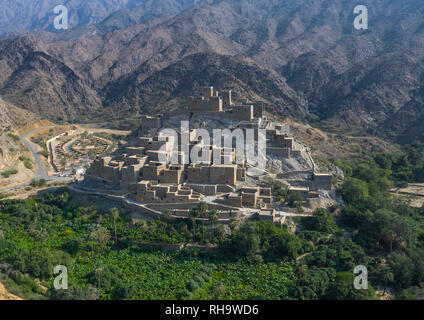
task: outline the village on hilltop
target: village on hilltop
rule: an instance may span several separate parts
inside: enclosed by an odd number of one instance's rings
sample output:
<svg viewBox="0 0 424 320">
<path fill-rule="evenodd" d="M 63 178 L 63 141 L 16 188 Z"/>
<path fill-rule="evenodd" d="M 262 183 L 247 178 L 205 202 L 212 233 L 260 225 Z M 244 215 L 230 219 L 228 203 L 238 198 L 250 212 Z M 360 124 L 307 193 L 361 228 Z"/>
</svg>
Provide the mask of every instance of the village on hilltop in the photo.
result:
<svg viewBox="0 0 424 320">
<path fill-rule="evenodd" d="M 121 145 L 118 151 L 111 154 L 98 157 L 87 171 L 84 181 L 77 186 L 78 190 L 120 200 L 124 206 L 155 217 L 168 213 L 173 218 L 189 218 L 190 210 L 200 203 L 206 203 L 210 210 L 217 210 L 219 223 L 227 223 L 234 219 L 242 220 L 254 217 L 275 222 L 277 224 L 291 224 L 293 216 L 310 214 L 315 208 L 328 205 L 335 202 L 331 174 L 316 172 L 316 166 L 306 147 L 297 142 L 290 134 L 287 126 L 270 121 L 264 114 L 264 109 L 262 103 L 251 103 L 247 100 L 233 101 L 231 90 L 225 91 L 221 94 L 212 87 L 206 87 L 198 97 L 188 97 L 187 106 L 177 111 L 166 114 L 142 117 L 139 134 L 133 141 Z M 204 129 L 210 132 L 221 127 L 245 131 L 249 129 L 262 129 L 266 134 L 266 169 L 258 172 L 246 162 L 242 163 L 236 161 L 236 151 L 234 147 L 230 148 L 210 144 L 198 139 L 198 130 Z M 202 163 L 191 163 L 183 160 L 188 156 L 181 147 L 174 149 L 166 146 L 171 140 L 160 132 L 165 128 L 175 128 L 180 138 L 183 133 L 178 122 L 189 121 L 189 152 L 201 144 L 203 152 Z M 283 204 L 274 192 L 276 180 L 288 185 L 288 193 L 297 193 L 301 199 L 302 212 Z M 172 158 L 180 160 L 176 165 L 162 160 Z M 213 155 L 220 154 L 218 163 Z M 255 135 L 255 144 L 259 136 Z"/>
</svg>

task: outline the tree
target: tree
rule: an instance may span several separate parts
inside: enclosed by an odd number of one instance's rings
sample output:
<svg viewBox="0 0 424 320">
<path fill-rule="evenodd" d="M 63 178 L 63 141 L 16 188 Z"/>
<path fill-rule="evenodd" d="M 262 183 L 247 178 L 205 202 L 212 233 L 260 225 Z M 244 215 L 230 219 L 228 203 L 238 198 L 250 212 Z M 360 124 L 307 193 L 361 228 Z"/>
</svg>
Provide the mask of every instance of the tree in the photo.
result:
<svg viewBox="0 0 424 320">
<path fill-rule="evenodd" d="M 196 220 L 199 216 L 200 214 L 197 207 L 193 208 L 189 211 L 189 214 L 192 220 L 193 225 L 193 229 L 194 237 L 196 234 Z"/>
<path fill-rule="evenodd" d="M 168 209 L 166 209 L 163 214 L 163 217 L 165 221 L 170 221 L 172 216 L 172 214 L 170 210 Z"/>
<path fill-rule="evenodd" d="M 99 295 L 98 290 L 93 285 L 88 284 L 85 289 L 80 288 L 75 286 L 71 284 L 68 290 L 64 290 L 60 289 L 58 290 L 51 288 L 47 291 L 46 295 L 52 300 L 68 300 L 66 301 L 73 300 L 97 300 Z"/>
<path fill-rule="evenodd" d="M 333 300 L 372 300 L 376 299 L 374 290 L 369 284 L 367 289 L 355 289 L 354 284 L 354 274 L 347 272 L 339 272 L 336 277 L 334 281 L 330 286 L 328 290 L 326 295 L 326 299 Z"/>
<path fill-rule="evenodd" d="M 128 299 L 135 295 L 137 292 L 136 287 L 132 284 L 126 283 L 128 284 L 118 284 L 114 290 L 113 292 L 115 297 L 118 299 Z"/>
<path fill-rule="evenodd" d="M 393 284 L 395 288 L 407 288 L 413 285 L 416 276 L 415 272 L 415 268 L 414 261 L 404 253 L 393 253 L 388 256 L 388 264 L 394 275 L 394 279 Z"/>
<path fill-rule="evenodd" d="M 290 207 L 294 208 L 302 204 L 300 203 L 305 200 L 304 199 L 302 195 L 298 192 L 290 192 L 287 196 L 287 197 L 286 201 Z"/>
<path fill-rule="evenodd" d="M 313 215 L 316 219 L 316 221 L 315 230 L 324 233 L 329 234 L 333 233 L 337 230 L 337 226 L 331 214 L 326 211 L 328 210 L 321 208 L 315 210 Z"/>
<path fill-rule="evenodd" d="M 403 247 L 407 244 L 413 244 L 416 242 L 418 235 L 417 224 L 408 217 L 403 217 L 387 209 L 379 209 L 373 214 L 368 214 L 365 219 L 361 229 L 362 235 L 366 237 L 369 243 L 374 244 L 378 248 L 383 248 L 393 253 L 393 247 Z"/>
<path fill-rule="evenodd" d="M 97 268 L 96 268 L 94 272 L 97 280 L 98 287 L 100 290 L 101 286 L 101 281 L 103 270 L 103 268 L 99 267 Z"/>
<path fill-rule="evenodd" d="M 113 220 L 114 228 L 115 241 L 115 245 L 117 245 L 118 241 L 117 237 L 117 233 L 116 222 L 118 218 L 119 220 L 119 212 L 117 208 L 112 208 L 110 211 L 111 216 Z"/>
<path fill-rule="evenodd" d="M 33 179 L 30 184 L 30 186 L 35 188 L 36 187 L 42 187 L 46 185 L 47 183 L 48 182 L 44 179 Z"/>
<path fill-rule="evenodd" d="M 390 170 L 392 167 L 392 161 L 390 155 L 386 153 L 378 153 L 374 158 L 375 161 L 381 168 Z"/>
<path fill-rule="evenodd" d="M 219 217 L 218 212 L 214 209 L 209 212 L 209 220 L 211 223 L 214 229 L 214 225 L 219 221 Z"/>
<path fill-rule="evenodd" d="M 73 255 L 77 253 L 80 249 L 81 246 L 83 242 L 82 239 L 78 238 L 74 239 L 71 239 L 64 245 L 64 249 L 69 253 Z"/>
<path fill-rule="evenodd" d="M 288 191 L 288 186 L 284 183 L 278 180 L 273 179 L 269 177 L 269 178 L 266 179 L 266 182 L 272 185 L 272 187 L 273 195 L 279 199 L 281 201 L 283 201 L 285 199 L 286 199 Z"/>
<path fill-rule="evenodd" d="M 409 289 L 405 289 L 400 291 L 396 294 L 396 300 L 409 300 L 407 301 L 415 300 L 419 300 L 419 298 L 417 294 L 413 292 Z"/>
<path fill-rule="evenodd" d="M 212 230 L 215 228 L 215 224 L 219 221 L 219 216 L 216 210 L 214 209 L 209 212 L 209 221 L 211 222 L 212 226 Z M 212 232 L 211 231 L 211 236 L 212 234 Z"/>
<path fill-rule="evenodd" d="M 230 221 L 229 226 L 232 233 L 234 233 L 237 228 L 239 223 L 238 222 L 235 218 L 230 218 Z"/>
<path fill-rule="evenodd" d="M 201 217 L 205 217 L 207 212 L 208 212 L 208 205 L 204 202 L 200 202 L 198 206 L 198 211 Z"/>
<path fill-rule="evenodd" d="M 98 242 L 100 246 L 102 246 L 103 247 L 110 238 L 109 232 L 107 230 L 100 226 L 95 226 L 91 231 L 89 234 L 89 239 L 94 242 Z M 94 248 L 92 245 L 92 252 Z"/>
<path fill-rule="evenodd" d="M 384 296 L 386 291 L 387 290 L 388 284 L 393 282 L 394 281 L 394 277 L 393 273 L 386 270 L 383 275 L 383 279 L 385 283 L 383 294 Z"/>
<path fill-rule="evenodd" d="M 252 223 L 246 223 L 238 230 L 233 239 L 233 246 L 237 251 L 243 255 L 247 256 L 251 256 L 255 254 L 259 251 L 260 247 L 260 239 L 258 234 L 256 225 Z"/>
<path fill-rule="evenodd" d="M 344 200 L 349 204 L 357 205 L 361 203 L 368 197 L 369 193 L 367 183 L 358 179 L 353 178 L 346 179 L 341 188 L 341 194 Z"/>
<path fill-rule="evenodd" d="M 193 231 L 195 235 L 196 233 L 196 219 L 200 217 L 205 218 L 208 211 L 208 205 L 204 202 L 200 202 L 197 206 L 193 208 L 189 211 L 189 215 L 191 216 L 193 224 Z M 204 220 L 202 220 L 202 224 L 204 225 Z"/>
</svg>

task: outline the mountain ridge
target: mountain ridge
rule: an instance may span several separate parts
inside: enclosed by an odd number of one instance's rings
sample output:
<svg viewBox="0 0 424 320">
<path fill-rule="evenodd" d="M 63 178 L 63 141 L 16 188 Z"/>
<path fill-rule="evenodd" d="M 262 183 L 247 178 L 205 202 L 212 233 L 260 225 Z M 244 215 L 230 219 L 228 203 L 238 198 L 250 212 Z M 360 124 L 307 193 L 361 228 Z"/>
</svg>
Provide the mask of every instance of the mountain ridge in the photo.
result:
<svg viewBox="0 0 424 320">
<path fill-rule="evenodd" d="M 167 95 L 167 101 L 163 100 L 165 88 L 174 82 L 180 86 L 183 78 L 194 82 L 186 84 L 186 88 L 195 89 L 198 82 L 214 81 L 212 70 L 217 67 L 216 74 L 227 72 L 220 62 L 232 60 L 239 70 L 229 67 L 237 75 L 233 81 L 222 81 L 226 86 L 258 100 L 266 101 L 279 114 L 302 120 L 309 114 L 317 115 L 322 127 L 334 131 L 347 131 L 353 134 L 378 134 L 395 139 L 409 134 L 422 113 L 421 99 L 413 97 L 420 94 L 423 78 L 421 65 L 424 58 L 424 26 L 421 17 L 424 12 L 424 4 L 416 0 L 368 0 L 363 3 L 369 7 L 370 30 L 356 31 L 353 27 L 353 4 L 345 0 L 330 1 L 308 0 L 282 2 L 277 0 L 265 0 L 260 3 L 247 0 L 216 0 L 197 3 L 187 0 L 186 5 L 157 14 L 136 14 L 133 18 L 125 9 L 114 13 L 98 24 L 82 28 L 96 28 L 103 23 L 112 28 L 79 38 L 71 35 L 77 33 L 77 29 L 64 32 L 62 40 L 36 37 L 31 38 L 35 47 L 50 57 L 52 61 L 59 61 L 74 72 L 77 78 L 69 84 L 76 99 L 65 99 L 64 109 L 69 108 L 69 114 L 76 119 L 82 113 L 101 112 L 102 107 L 146 113 L 148 104 L 151 112 L 175 102 L 183 104 L 182 95 L 189 90 Z M 7 52 L 0 51 L 0 68 L 15 70 L 17 62 L 9 58 L 18 50 L 30 50 L 12 44 L 23 40 L 13 39 Z M 13 90 L 9 87 L 0 89 L 11 102 L 23 107 L 26 103 L 25 91 Z M 241 87 L 239 79 L 249 79 L 249 72 L 255 74 L 259 70 L 265 70 L 259 77 L 277 90 L 271 90 L 254 82 Z M 198 68 L 208 71 L 205 81 L 201 81 L 193 63 L 195 55 L 203 55 Z M 82 95 L 88 98 L 89 106 L 79 111 L 75 103 L 83 101 Z M 161 0 L 155 3 L 161 7 L 173 0 Z M 51 100 L 56 101 L 64 94 L 56 92 Z M 163 86 L 153 83 L 153 79 L 163 82 Z M 136 104 L 137 98 L 146 102 Z M 209 56 L 213 63 L 204 58 Z M 186 76 L 191 72 L 193 77 Z"/>
</svg>

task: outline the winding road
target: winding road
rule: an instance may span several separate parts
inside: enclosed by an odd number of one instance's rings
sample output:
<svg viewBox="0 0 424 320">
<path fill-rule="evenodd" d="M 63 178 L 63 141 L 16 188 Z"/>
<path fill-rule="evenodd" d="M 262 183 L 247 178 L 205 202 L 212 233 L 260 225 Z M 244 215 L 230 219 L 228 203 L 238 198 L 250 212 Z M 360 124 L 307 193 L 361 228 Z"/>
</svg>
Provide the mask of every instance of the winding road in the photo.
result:
<svg viewBox="0 0 424 320">
<path fill-rule="evenodd" d="M 33 143 L 27 140 L 28 137 L 42 130 L 47 129 L 53 126 L 45 126 L 30 131 L 21 136 L 20 135 L 20 140 L 27 148 L 32 155 L 34 161 L 36 166 L 36 171 L 33 177 L 22 183 L 2 188 L 0 188 L 0 191 L 6 191 L 18 189 L 27 186 L 31 184 L 32 179 L 43 179 L 48 181 L 52 181 L 65 182 L 70 181 L 72 179 L 59 177 L 49 176 L 47 171 L 39 154 L 38 153 L 36 148 Z"/>
</svg>

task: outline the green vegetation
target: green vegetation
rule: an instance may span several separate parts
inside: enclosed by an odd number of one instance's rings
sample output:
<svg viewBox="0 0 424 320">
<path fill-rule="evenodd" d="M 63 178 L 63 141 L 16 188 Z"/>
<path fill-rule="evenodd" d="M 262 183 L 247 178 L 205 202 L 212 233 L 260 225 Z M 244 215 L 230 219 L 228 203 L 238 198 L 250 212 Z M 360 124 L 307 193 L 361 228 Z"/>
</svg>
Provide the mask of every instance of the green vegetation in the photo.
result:
<svg viewBox="0 0 424 320">
<path fill-rule="evenodd" d="M 306 119 L 306 123 L 308 123 L 314 126 L 319 126 L 319 125 L 321 121 L 320 116 L 316 114 L 310 113 L 312 114 L 307 115 Z"/>
<path fill-rule="evenodd" d="M 391 155 L 378 154 L 372 160 L 366 160 L 343 167 L 346 177 L 340 191 L 346 203 L 346 207 L 341 211 L 340 226 L 352 231 L 352 238 L 373 259 L 372 274 L 375 282 L 381 285 L 390 285 L 396 289 L 400 298 L 417 296 L 416 292 L 421 292 L 423 277 L 422 266 L 424 262 L 424 234 L 422 227 L 424 220 L 424 208 L 413 209 L 401 200 L 391 197 L 389 192 L 391 187 L 400 182 L 399 178 L 404 179 L 420 179 L 422 167 L 423 147 L 407 147 L 408 153 L 395 158 Z M 411 172 L 403 176 L 402 172 Z"/>
<path fill-rule="evenodd" d="M 38 187 L 42 187 L 46 185 L 47 183 L 48 182 L 44 179 L 33 179 L 30 184 L 30 186 L 35 188 Z"/>
<path fill-rule="evenodd" d="M 49 156 L 49 151 L 48 153 L 47 149 L 43 149 L 43 150 L 38 152 L 38 154 L 42 155 L 43 157 L 48 158 Z"/>
<path fill-rule="evenodd" d="M 270 255 L 287 250 L 295 256 L 297 248 L 292 249 L 283 241 L 289 241 L 291 237 L 284 229 L 277 228 L 271 224 L 254 222 L 248 224 L 249 228 L 256 228 L 261 234 L 258 248 L 268 254 L 270 262 L 254 259 L 248 251 L 241 250 L 236 258 L 226 254 L 227 250 L 232 250 L 242 242 L 244 229 L 240 229 L 235 240 L 212 237 L 213 241 L 221 244 L 222 248 L 219 252 L 208 252 L 193 248 L 167 253 L 141 246 L 145 242 L 168 243 L 184 243 L 203 238 L 206 233 L 202 224 L 197 225 L 196 234 L 190 220 L 175 222 L 160 220 L 148 220 L 136 224 L 125 214 L 114 209 L 108 214 L 99 212 L 93 207 L 84 208 L 73 205 L 68 194 L 61 193 L 54 195 L 48 194 L 41 198 L 23 201 L 0 201 L 0 218 L 3 237 L 0 241 L 0 264 L 4 267 L 2 272 L 11 280 L 6 283 L 11 290 L 29 298 L 74 299 L 182 299 L 192 296 L 249 299 L 261 296 L 278 299 L 289 297 L 295 280 L 292 265 Z M 53 267 L 58 264 L 69 266 L 70 290 L 63 292 L 52 289 Z M 48 289 L 47 293 L 40 295 L 40 287 L 28 281 L 24 286 L 22 281 L 13 281 L 15 274 L 30 279 L 39 278 Z M 266 244 L 272 237 L 277 243 L 270 246 Z"/>
<path fill-rule="evenodd" d="M 27 158 L 29 157 L 22 156 L 18 158 L 20 159 L 19 160 L 24 163 L 24 165 L 26 168 L 31 170 L 33 167 L 31 159 Z"/>
<path fill-rule="evenodd" d="M 278 180 L 273 179 L 269 177 L 264 181 L 272 186 L 272 190 L 273 196 L 278 198 L 282 203 L 286 204 L 290 207 L 297 208 L 298 212 L 301 213 L 303 212 L 302 204 L 305 200 L 302 195 L 298 192 L 288 192 L 288 186 L 284 183 Z"/>
<path fill-rule="evenodd" d="M 10 176 L 18 174 L 19 171 L 15 168 L 11 169 L 1 172 L 1 176 L 5 178 L 9 178 Z"/>
<path fill-rule="evenodd" d="M 303 196 L 299 192 L 295 191 L 297 192 L 292 192 L 288 193 L 287 198 L 286 196 L 286 201 L 289 206 L 293 208 L 299 208 L 304 200 Z"/>
<path fill-rule="evenodd" d="M 389 190 L 397 182 L 396 177 L 406 168 L 387 164 L 381 154 L 374 158 L 341 165 L 346 177 L 339 190 L 346 206 L 315 210 L 312 217 L 295 217 L 298 226 L 296 235 L 289 233 L 285 226 L 278 227 L 271 222 L 253 220 L 239 224 L 233 220 L 227 229 L 217 223 L 217 211 L 209 209 L 207 203 L 201 203 L 190 211 L 190 219 L 172 221 L 170 212 L 165 212 L 162 219 L 134 221 L 124 212 L 113 209 L 108 212 L 100 212 L 94 207 L 79 207 L 67 193 L 60 192 L 22 201 L 0 201 L 0 271 L 7 287 L 25 297 L 37 299 L 310 299 L 376 299 L 375 287 L 393 288 L 397 299 L 422 299 L 424 295 L 424 230 L 424 208 L 412 208 L 398 198 L 392 198 Z M 59 264 L 67 265 L 70 273 L 70 291 L 52 290 L 53 266 Z M 353 285 L 354 267 L 363 264 L 368 270 L 370 284 L 367 290 L 356 290 Z M 296 205 L 301 200 L 287 194 L 286 185 L 271 180 L 274 196 Z M 408 155 L 409 163 L 414 163 L 414 178 L 419 176 L 419 161 L 412 162 Z M 47 292 L 41 290 L 34 278 L 40 279 Z M 192 248 L 176 249 L 188 243 L 192 244 Z M 161 250 L 173 246 L 171 251 Z"/>
<path fill-rule="evenodd" d="M 39 145 L 40 147 L 45 148 L 45 144 L 44 140 L 41 136 L 37 136 L 35 137 L 31 137 L 31 141 L 35 144 Z"/>
<path fill-rule="evenodd" d="M 47 149 L 46 143 L 45 142 L 43 138 L 44 137 L 38 136 L 34 137 L 31 137 L 31 141 L 36 144 L 40 146 L 43 149 L 37 153 L 47 158 L 49 157 L 49 152 Z M 51 135 L 50 131 L 49 129 L 49 132 Z"/>
<path fill-rule="evenodd" d="M 28 169 L 30 170 L 34 168 L 33 167 L 32 162 L 28 159 L 24 161 L 24 166 Z"/>
<path fill-rule="evenodd" d="M 272 187 L 273 196 L 279 198 L 280 201 L 284 202 L 286 198 L 288 193 L 288 189 L 287 185 L 280 181 L 268 177 L 265 181 L 267 183 L 271 185 Z"/>
<path fill-rule="evenodd" d="M 312 218 L 305 218 L 301 219 L 303 227 L 308 230 L 318 232 L 324 234 L 333 234 L 339 230 L 331 214 L 326 211 L 328 210 L 322 209 L 317 209 L 314 213 Z"/>
<path fill-rule="evenodd" d="M 10 133 L 6 134 L 16 142 L 18 142 L 20 140 L 19 136 L 16 135 L 12 133 Z"/>
<path fill-rule="evenodd" d="M 9 291 L 18 296 L 25 299 L 43 299 L 42 290 L 40 286 L 29 276 L 22 274 L 21 272 L 12 270 L 9 265 L 5 264 L 0 267 L 0 280 L 6 287 Z"/>
<path fill-rule="evenodd" d="M 405 146 L 402 149 L 403 153 L 391 153 L 387 154 L 381 153 L 376 155 L 374 158 L 375 163 L 383 169 L 390 170 L 391 173 L 390 178 L 395 182 L 396 186 L 405 186 L 409 182 L 424 182 L 424 144 L 420 142 L 414 142 L 413 144 Z"/>
</svg>

